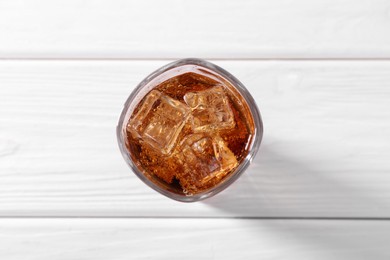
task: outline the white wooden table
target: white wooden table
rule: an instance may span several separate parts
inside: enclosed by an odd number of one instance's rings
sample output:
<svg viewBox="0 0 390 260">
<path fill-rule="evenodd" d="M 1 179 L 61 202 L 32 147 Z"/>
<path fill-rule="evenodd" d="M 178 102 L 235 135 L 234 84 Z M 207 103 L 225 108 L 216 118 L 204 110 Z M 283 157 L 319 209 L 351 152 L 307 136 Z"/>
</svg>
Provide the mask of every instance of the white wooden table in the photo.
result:
<svg viewBox="0 0 390 260">
<path fill-rule="evenodd" d="M 390 259 L 390 0 L 279 0 L 157 1 L 98 0 L 92 1 L 0 0 L 0 259 L 242 259 Z M 144 185 L 127 167 L 117 148 L 115 127 L 124 102 L 135 86 L 152 71 L 169 62 L 184 57 L 205 58 L 225 68 L 241 80 L 251 92 L 259 106 L 264 120 L 265 134 L 260 151 L 246 174 L 226 191 L 204 202 L 186 204 L 169 200 Z"/>
</svg>

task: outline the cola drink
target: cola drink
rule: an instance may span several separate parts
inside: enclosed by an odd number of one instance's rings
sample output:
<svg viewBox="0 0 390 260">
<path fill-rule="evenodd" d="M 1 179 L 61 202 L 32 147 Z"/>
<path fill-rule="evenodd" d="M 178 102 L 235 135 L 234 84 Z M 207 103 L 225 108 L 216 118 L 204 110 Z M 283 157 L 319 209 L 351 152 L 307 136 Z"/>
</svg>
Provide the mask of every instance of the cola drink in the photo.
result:
<svg viewBox="0 0 390 260">
<path fill-rule="evenodd" d="M 138 87 L 138 92 L 128 99 L 118 127 L 118 138 L 122 152 L 132 168 L 136 171 L 137 175 L 150 186 L 165 195 L 177 200 L 186 201 L 198 200 L 213 195 L 229 185 L 243 170 L 254 155 L 260 143 L 262 132 L 262 123 L 256 106 L 250 95 L 234 77 L 216 66 L 202 60 L 187 59 L 177 62 L 157 71 Z"/>
</svg>

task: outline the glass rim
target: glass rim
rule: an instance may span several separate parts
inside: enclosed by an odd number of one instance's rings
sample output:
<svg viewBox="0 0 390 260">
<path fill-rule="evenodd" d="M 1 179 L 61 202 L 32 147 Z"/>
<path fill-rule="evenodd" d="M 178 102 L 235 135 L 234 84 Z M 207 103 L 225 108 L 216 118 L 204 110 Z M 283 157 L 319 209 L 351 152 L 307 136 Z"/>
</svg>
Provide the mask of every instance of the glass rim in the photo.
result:
<svg viewBox="0 0 390 260">
<path fill-rule="evenodd" d="M 263 135 L 263 125 L 260 112 L 253 97 L 242 83 L 230 73 L 224 69 L 206 60 L 195 58 L 187 58 L 172 62 L 154 71 L 138 84 L 126 100 L 124 107 L 120 115 L 116 131 L 119 148 L 127 164 L 140 179 L 147 185 L 161 194 L 171 199 L 182 202 L 193 202 L 203 200 L 213 196 L 224 190 L 239 178 L 246 170 L 257 153 L 261 143 Z M 248 107 L 254 122 L 254 131 L 250 146 L 248 153 L 233 172 L 229 174 L 230 176 L 217 185 L 202 192 L 192 195 L 178 194 L 165 189 L 148 179 L 144 174 L 136 165 L 133 161 L 128 150 L 125 145 L 123 128 L 125 119 L 130 106 L 140 92 L 148 83 L 162 74 L 168 71 L 185 65 L 194 65 L 206 68 L 221 76 L 231 84 L 235 88 L 248 104 Z"/>
</svg>

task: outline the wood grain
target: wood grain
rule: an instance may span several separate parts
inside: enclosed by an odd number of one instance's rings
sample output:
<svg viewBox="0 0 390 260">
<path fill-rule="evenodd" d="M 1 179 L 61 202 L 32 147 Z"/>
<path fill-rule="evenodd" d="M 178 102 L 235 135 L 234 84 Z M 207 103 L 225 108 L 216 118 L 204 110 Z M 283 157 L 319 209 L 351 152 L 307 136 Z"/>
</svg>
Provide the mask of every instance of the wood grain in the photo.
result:
<svg viewBox="0 0 390 260">
<path fill-rule="evenodd" d="M 7 260 L 20 259 L 42 260 L 49 259 L 130 259 L 234 259 L 243 257 L 247 259 L 307 259 L 364 260 L 368 259 L 385 260 L 389 259 L 390 255 L 388 244 L 390 237 L 390 223 L 381 221 L 294 221 L 222 219 L 157 219 L 1 219 L 0 224 L 0 257 Z"/>
<path fill-rule="evenodd" d="M 261 110 L 265 127 L 264 141 L 258 155 L 245 175 L 227 190 L 215 197 L 200 203 L 184 204 L 169 200 L 147 187 L 128 169 L 117 148 L 115 129 L 124 101 L 135 86 L 149 73 L 166 63 L 162 61 L 1 61 L 0 65 L 0 216 L 149 216 L 234 217 L 238 216 L 305 217 L 390 217 L 390 164 L 388 158 L 390 151 L 390 62 L 382 61 L 302 61 L 298 62 L 254 61 L 222 61 L 216 62 L 240 78 L 253 95 Z"/>
<path fill-rule="evenodd" d="M 48 0 L 26 1 L 17 0 L 13 1 L 0 1 L 0 58 L 114 58 L 118 59 L 129 58 L 171 58 L 196 57 L 230 59 L 279 58 L 284 59 L 301 58 L 390 58 L 390 2 L 386 0 L 322 0 L 318 1 L 302 0 L 254 0 L 244 1 L 234 0 L 228 1 L 224 0 L 210 1 L 205 0 L 189 1 L 168 0 L 164 1 L 149 0 L 143 1 L 132 0 L 58 1 Z"/>
</svg>

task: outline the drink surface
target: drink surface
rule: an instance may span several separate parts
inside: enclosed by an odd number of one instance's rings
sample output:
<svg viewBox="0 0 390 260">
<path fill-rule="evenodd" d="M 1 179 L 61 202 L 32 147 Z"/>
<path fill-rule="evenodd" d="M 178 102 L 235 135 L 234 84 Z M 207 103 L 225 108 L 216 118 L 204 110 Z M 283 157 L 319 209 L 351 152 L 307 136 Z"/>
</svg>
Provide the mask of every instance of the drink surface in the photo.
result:
<svg viewBox="0 0 390 260">
<path fill-rule="evenodd" d="M 136 106 L 127 124 L 126 130 L 127 140 L 126 145 L 134 162 L 144 175 L 159 186 L 176 193 L 190 195 L 199 193 L 214 187 L 230 176 L 247 155 L 254 132 L 254 125 L 252 117 L 246 102 L 233 86 L 225 80 L 193 72 L 188 72 L 170 78 L 154 86 Z"/>
</svg>

